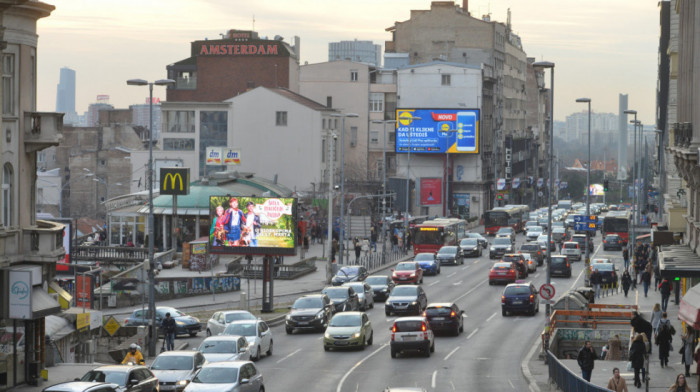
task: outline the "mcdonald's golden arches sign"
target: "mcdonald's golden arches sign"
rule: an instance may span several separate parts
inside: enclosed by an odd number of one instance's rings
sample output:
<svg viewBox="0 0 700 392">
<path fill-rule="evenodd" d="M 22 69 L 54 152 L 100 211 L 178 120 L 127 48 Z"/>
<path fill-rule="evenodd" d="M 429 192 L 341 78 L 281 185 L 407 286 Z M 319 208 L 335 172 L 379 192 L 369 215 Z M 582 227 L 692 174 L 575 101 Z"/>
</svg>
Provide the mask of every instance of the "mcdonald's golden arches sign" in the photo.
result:
<svg viewBox="0 0 700 392">
<path fill-rule="evenodd" d="M 178 167 L 174 168 L 160 168 L 160 195 L 188 195 L 190 187 L 190 168 L 183 168 Z"/>
</svg>

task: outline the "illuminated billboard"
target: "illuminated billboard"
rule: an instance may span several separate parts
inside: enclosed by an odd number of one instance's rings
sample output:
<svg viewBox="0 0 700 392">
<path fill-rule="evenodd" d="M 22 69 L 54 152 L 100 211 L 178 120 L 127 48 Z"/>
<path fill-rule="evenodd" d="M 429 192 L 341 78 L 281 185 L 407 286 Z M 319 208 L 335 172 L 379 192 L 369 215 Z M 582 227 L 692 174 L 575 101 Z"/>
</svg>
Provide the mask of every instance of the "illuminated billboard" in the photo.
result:
<svg viewBox="0 0 700 392">
<path fill-rule="evenodd" d="M 479 152 L 479 117 L 480 113 L 478 109 L 397 109 L 396 138 L 396 153 L 403 153 L 467 153 L 475 154 Z"/>
<path fill-rule="evenodd" d="M 602 184 L 590 184 L 589 193 L 590 196 L 603 196 L 605 195 L 604 188 Z"/>
<path fill-rule="evenodd" d="M 233 196 L 210 196 L 210 225 L 209 241 L 210 253 L 229 254 L 275 255 L 294 255 L 296 240 L 296 198 L 277 198 Z"/>
</svg>

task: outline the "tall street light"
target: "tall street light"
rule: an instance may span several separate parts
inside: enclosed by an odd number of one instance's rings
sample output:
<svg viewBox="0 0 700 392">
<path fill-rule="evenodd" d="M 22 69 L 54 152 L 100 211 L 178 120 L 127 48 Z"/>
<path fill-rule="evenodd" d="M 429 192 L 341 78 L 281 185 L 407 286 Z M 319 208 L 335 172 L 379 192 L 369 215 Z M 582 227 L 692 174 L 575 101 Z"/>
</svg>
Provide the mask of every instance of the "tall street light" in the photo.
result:
<svg viewBox="0 0 700 392">
<path fill-rule="evenodd" d="M 642 171 L 642 165 L 635 159 L 635 178 L 636 178 L 633 195 L 634 195 L 634 220 L 636 225 L 639 225 L 641 222 L 640 195 L 643 184 L 645 180 Z M 635 158 L 641 156 L 642 154 L 642 147 L 643 129 L 641 120 L 635 120 L 634 126 L 635 134 L 635 149 L 634 154 Z"/>
<path fill-rule="evenodd" d="M 412 120 L 408 128 L 408 151 L 407 162 L 406 185 L 406 201 L 405 206 L 404 229 L 404 237 L 403 239 L 405 244 L 407 233 L 408 235 L 408 225 L 410 201 L 410 168 L 411 146 L 411 128 Z M 417 116 L 410 119 L 414 120 L 422 120 L 422 118 Z M 406 247 L 404 244 L 404 248 Z"/>
<path fill-rule="evenodd" d="M 383 137 L 384 141 L 383 152 L 383 178 L 382 193 L 383 193 L 382 204 L 382 265 L 385 264 L 386 236 L 386 171 L 386 148 L 387 150 L 386 143 L 387 138 L 386 129 L 386 123 L 396 124 L 396 120 L 385 120 L 381 121 L 375 120 L 371 123 L 379 124 L 383 124 Z"/>
<path fill-rule="evenodd" d="M 335 142 L 337 139 L 337 135 L 333 133 L 329 129 L 328 136 L 328 147 L 329 151 L 328 154 L 329 168 L 328 172 L 329 177 L 328 200 L 328 219 L 327 226 L 328 224 L 327 232 L 329 249 L 327 265 L 327 284 L 331 284 L 333 272 L 332 267 L 333 269 L 333 235 L 332 224 L 333 220 L 332 216 L 333 212 L 334 170 L 335 148 Z"/>
<path fill-rule="evenodd" d="M 345 170 L 344 152 L 345 148 L 345 118 L 347 117 L 354 118 L 359 117 L 358 114 L 352 113 L 347 113 L 343 114 L 331 114 L 332 117 L 342 117 L 341 144 L 341 180 L 340 190 L 341 194 L 340 203 L 340 247 L 339 264 L 342 266 L 345 249 L 345 243 L 344 245 L 345 237 L 344 204 L 345 195 L 344 190 L 345 178 L 344 174 Z"/>
<path fill-rule="evenodd" d="M 142 79 L 128 79 L 126 85 L 139 86 L 149 86 L 149 138 L 148 142 L 149 146 L 148 176 L 149 180 L 149 190 L 148 243 L 149 267 L 148 274 L 150 283 L 149 286 L 149 311 L 151 319 L 151 330 L 149 342 L 149 357 L 155 357 L 156 351 L 157 330 L 155 312 L 155 283 L 154 260 L 154 227 L 153 204 L 153 104 L 153 85 L 166 86 L 174 85 L 176 82 L 171 79 L 161 79 L 154 82 L 149 82 Z"/>
<path fill-rule="evenodd" d="M 591 98 L 580 98 L 575 100 L 578 103 L 587 103 L 588 109 L 588 154 L 586 198 L 586 213 L 587 217 L 590 217 L 590 188 L 591 158 Z M 589 243 L 590 239 L 589 231 L 586 231 L 585 250 L 585 257 L 586 277 L 587 282 L 590 274 L 590 264 Z"/>
<path fill-rule="evenodd" d="M 554 179 L 552 178 L 553 170 L 553 128 L 554 118 L 553 114 L 554 72 L 555 63 L 546 61 L 534 62 L 532 67 L 543 69 L 550 69 L 550 117 L 549 126 L 550 130 L 549 139 L 549 168 L 548 201 L 548 219 L 547 242 L 546 284 L 551 284 L 551 250 L 550 246 L 551 242 L 552 214 L 552 198 Z M 549 318 L 550 312 L 550 304 L 547 302 L 545 316 Z"/>
<path fill-rule="evenodd" d="M 628 241 L 628 247 L 630 248 L 630 252 L 629 252 L 634 260 L 634 246 L 636 239 L 636 232 L 634 214 L 632 217 L 632 237 L 630 241 Z M 636 153 L 636 134 L 637 114 L 637 110 L 625 110 L 624 114 L 628 115 L 630 114 L 634 115 L 634 150 Z M 632 173 L 633 195 L 633 209 L 634 207 L 634 196 L 636 193 L 635 179 L 636 171 L 636 162 Z M 634 157 L 635 154 L 633 153 L 633 162 L 636 157 Z"/>
</svg>

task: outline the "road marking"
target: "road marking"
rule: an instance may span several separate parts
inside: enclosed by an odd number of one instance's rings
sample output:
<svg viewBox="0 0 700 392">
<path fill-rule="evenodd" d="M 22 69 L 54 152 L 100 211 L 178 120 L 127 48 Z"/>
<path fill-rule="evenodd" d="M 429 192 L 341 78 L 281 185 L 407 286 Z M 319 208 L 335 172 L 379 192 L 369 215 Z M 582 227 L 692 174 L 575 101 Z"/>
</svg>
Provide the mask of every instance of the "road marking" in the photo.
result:
<svg viewBox="0 0 700 392">
<path fill-rule="evenodd" d="M 457 272 L 454 272 L 450 274 L 446 277 L 449 278 L 455 275 Z"/>
<path fill-rule="evenodd" d="M 515 390 L 515 387 L 511 380 L 509 379 L 508 381 L 513 390 Z"/>
<path fill-rule="evenodd" d="M 432 286 L 440 282 L 441 281 L 438 280 L 434 281 L 435 282 L 429 284 L 428 287 Z"/>
<path fill-rule="evenodd" d="M 453 283 L 453 285 L 460 285 L 464 282 L 463 281 L 460 281 Z"/>
<path fill-rule="evenodd" d="M 538 273 L 534 275 L 534 278 L 538 278 L 540 275 L 540 273 Z"/>
<path fill-rule="evenodd" d="M 458 346 L 455 348 L 443 358 L 446 362 L 456 351 L 460 349 L 460 346 Z"/>
<path fill-rule="evenodd" d="M 341 392 L 343 384 L 345 381 L 354 370 L 363 364 L 366 360 L 370 358 L 389 345 L 388 343 L 385 343 L 377 349 L 358 362 L 344 374 L 339 383 L 337 387 L 336 392 Z"/>
<path fill-rule="evenodd" d="M 276 362 L 278 364 L 285 360 L 289 358 L 300 351 L 302 350 L 300 349 L 298 349 L 294 351 L 286 356 L 282 358 Z"/>
<path fill-rule="evenodd" d="M 434 390 L 436 387 L 436 382 L 437 370 L 435 370 L 432 375 L 431 386 Z"/>
<path fill-rule="evenodd" d="M 497 314 L 497 312 L 495 312 L 486 320 L 488 322 L 492 320 L 490 319 L 493 319 Z"/>
<path fill-rule="evenodd" d="M 475 290 L 479 287 L 487 282 L 488 281 L 484 280 L 482 282 L 478 284 L 470 290 L 461 296 L 456 298 L 455 301 L 455 302 L 461 299 Z"/>
<path fill-rule="evenodd" d="M 469 268 L 471 266 L 466 266 L 461 269 L 464 270 L 465 270 Z"/>
<path fill-rule="evenodd" d="M 467 337 L 466 339 L 468 340 L 469 339 L 480 329 L 478 328 L 477 328 L 471 332 Z"/>
<path fill-rule="evenodd" d="M 475 260 L 473 264 L 475 264 L 479 263 L 480 260 L 478 259 L 476 260 Z"/>
</svg>

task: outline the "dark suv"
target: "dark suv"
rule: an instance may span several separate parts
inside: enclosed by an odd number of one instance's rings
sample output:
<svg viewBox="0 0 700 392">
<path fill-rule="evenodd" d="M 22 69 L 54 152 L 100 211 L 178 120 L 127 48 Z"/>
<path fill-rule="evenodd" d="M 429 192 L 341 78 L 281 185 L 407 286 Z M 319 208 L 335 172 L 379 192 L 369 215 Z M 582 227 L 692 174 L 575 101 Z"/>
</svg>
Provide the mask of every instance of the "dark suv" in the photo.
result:
<svg viewBox="0 0 700 392">
<path fill-rule="evenodd" d="M 532 257 L 532 258 L 536 260 L 538 266 L 543 265 L 544 257 L 544 251 L 542 251 L 540 245 L 535 242 L 531 243 L 525 243 L 521 245 L 520 249 L 520 253 L 529 253 Z"/>
<path fill-rule="evenodd" d="M 572 277 L 572 272 L 571 265 L 569 261 L 567 256 L 557 255 L 551 255 L 550 276 L 555 277 L 553 276 Z"/>
<path fill-rule="evenodd" d="M 430 303 L 427 307 L 423 314 L 423 315 L 429 322 L 434 332 L 443 331 L 449 332 L 456 336 L 457 336 L 464 330 L 463 317 L 464 312 L 460 309 L 456 303 Z"/>
<path fill-rule="evenodd" d="M 386 316 L 390 316 L 392 313 L 399 314 L 409 314 L 420 315 L 427 305 L 427 297 L 424 290 L 421 286 L 403 285 L 394 288 L 385 303 L 385 312 Z"/>
<path fill-rule="evenodd" d="M 310 295 L 305 295 L 297 299 L 291 307 L 290 312 L 286 317 L 285 322 L 286 333 L 290 334 L 296 329 L 306 329 L 319 330 L 323 331 L 327 326 L 329 321 L 334 313 L 334 309 L 330 299 L 326 294 L 312 294 Z"/>
<path fill-rule="evenodd" d="M 334 312 L 353 311 L 359 311 L 359 299 L 353 288 L 348 286 L 327 286 L 321 292 L 329 297 L 334 308 Z"/>
</svg>

